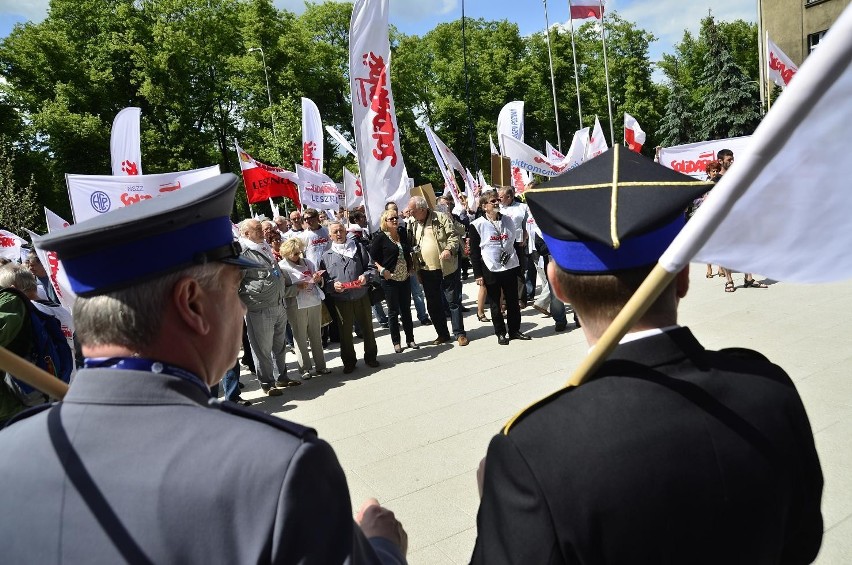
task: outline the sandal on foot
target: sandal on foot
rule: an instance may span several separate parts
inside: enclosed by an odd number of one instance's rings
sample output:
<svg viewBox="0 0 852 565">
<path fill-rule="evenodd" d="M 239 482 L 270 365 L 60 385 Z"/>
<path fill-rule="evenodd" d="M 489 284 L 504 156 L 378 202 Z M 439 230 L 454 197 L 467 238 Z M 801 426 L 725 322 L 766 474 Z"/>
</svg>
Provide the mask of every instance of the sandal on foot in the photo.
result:
<svg viewBox="0 0 852 565">
<path fill-rule="evenodd" d="M 401 344 L 394 344 L 394 351 L 397 353 L 402 353 L 403 349 L 400 345 Z"/>
<path fill-rule="evenodd" d="M 744 288 L 769 288 L 766 284 L 759 282 L 752 278 L 753 279 L 744 279 Z"/>
<path fill-rule="evenodd" d="M 735 292 L 736 289 L 734 284 L 731 280 L 731 282 L 726 282 L 725 285 L 725 291 L 726 293 L 731 292 Z"/>
<path fill-rule="evenodd" d="M 485 314 L 477 314 L 477 317 L 480 322 L 488 322 L 490 321 Z"/>
</svg>

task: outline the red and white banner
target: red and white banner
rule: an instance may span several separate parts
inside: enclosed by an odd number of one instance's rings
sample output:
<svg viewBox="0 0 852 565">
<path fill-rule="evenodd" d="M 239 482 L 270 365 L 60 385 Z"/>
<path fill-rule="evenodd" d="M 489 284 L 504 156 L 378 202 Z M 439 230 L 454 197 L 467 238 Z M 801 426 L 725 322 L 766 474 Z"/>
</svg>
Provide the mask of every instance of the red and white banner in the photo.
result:
<svg viewBox="0 0 852 565">
<path fill-rule="evenodd" d="M 635 118 L 625 112 L 624 115 L 624 140 L 630 150 L 639 153 L 646 139 L 646 133 L 644 132 Z"/>
<path fill-rule="evenodd" d="M 591 135 L 589 139 L 589 143 L 586 160 L 596 157 L 605 151 L 609 148 L 597 116 L 596 117 L 594 127 Z"/>
<path fill-rule="evenodd" d="M 601 19 L 606 2 L 602 0 L 569 0 L 570 15 L 571 19 L 583 19 L 592 18 Z"/>
<path fill-rule="evenodd" d="M 334 140 L 345 150 L 357 159 L 358 156 L 355 150 L 348 141 L 343 136 L 341 133 L 331 126 L 327 125 L 325 129 Z"/>
<path fill-rule="evenodd" d="M 209 167 L 187 171 L 148 175 L 126 176 L 66 174 L 66 182 L 75 223 L 79 223 L 104 213 L 152 198 L 166 195 L 200 181 L 220 174 L 219 164 Z"/>
<path fill-rule="evenodd" d="M 552 161 L 533 148 L 518 140 L 504 135 L 501 140 L 506 156 L 510 158 L 513 169 L 517 167 L 526 171 L 548 177 L 554 177 L 560 175 L 568 169 L 568 163 L 564 160 L 557 162 Z"/>
<path fill-rule="evenodd" d="M 300 205 L 298 183 L 298 176 L 294 173 L 281 168 L 268 165 L 256 160 L 241 148 L 235 141 L 235 145 L 242 173 L 248 201 L 250 204 L 264 201 L 274 197 L 286 197 L 292 199 L 297 209 Z"/>
<path fill-rule="evenodd" d="M 524 136 L 524 101 L 512 101 L 503 106 L 499 114 L 497 124 L 498 142 L 502 155 L 509 156 L 504 145 L 504 135 L 519 141 L 523 142 Z M 512 164 L 511 172 L 512 184 L 517 194 L 523 193 L 531 178 L 527 172 Z"/>
<path fill-rule="evenodd" d="M 0 229 L 0 257 L 16 262 L 21 261 L 21 246 L 26 242 L 22 238 L 11 232 Z"/>
<path fill-rule="evenodd" d="M 363 191 L 360 178 L 351 173 L 348 169 L 344 168 L 343 178 L 344 178 L 345 205 L 347 209 L 352 209 L 364 205 Z"/>
<path fill-rule="evenodd" d="M 720 140 L 693 143 L 660 149 L 660 164 L 700 180 L 706 180 L 706 167 L 711 161 L 716 160 L 718 151 L 722 149 L 730 149 L 734 154 L 736 159 L 740 159 L 750 151 L 751 139 L 750 135 Z"/>
<path fill-rule="evenodd" d="M 452 167 L 446 162 L 446 158 L 439 146 L 439 140 L 436 134 L 427 126 L 424 128 L 431 150 L 444 179 L 444 194 L 449 193 L 457 206 L 460 202 L 459 195 L 459 190 Z M 444 142 L 440 142 L 442 146 Z"/>
<path fill-rule="evenodd" d="M 321 119 L 319 111 L 315 103 L 309 99 L 301 97 L 302 109 L 302 129 L 303 165 L 304 167 L 319 173 L 323 173 L 324 144 L 323 143 L 323 131 Z"/>
<path fill-rule="evenodd" d="M 798 72 L 798 68 L 787 55 L 770 40 L 767 31 L 766 38 L 767 66 L 767 78 L 782 88 L 786 88 L 789 84 L 794 75 Z"/>
<path fill-rule="evenodd" d="M 749 151 L 737 159 L 662 257 L 660 263 L 669 273 L 677 272 L 691 261 L 724 265 L 735 271 L 758 273 L 774 280 L 801 283 L 815 283 L 845 280 L 852 277 L 852 231 L 849 227 L 852 216 L 852 201 L 847 168 L 848 148 L 837 140 L 845 139 L 852 116 L 852 9 L 847 8 L 835 22 L 818 47 L 803 64 L 796 79 L 772 107 L 751 137 Z"/>
<path fill-rule="evenodd" d="M 56 294 L 60 301 L 61 305 L 71 310 L 77 295 L 72 291 L 71 286 L 64 268 L 55 251 L 45 251 L 36 248 L 37 254 L 45 269 Z M 70 223 L 45 207 L 44 209 L 47 222 L 48 233 L 54 233 L 70 226 Z"/>
<path fill-rule="evenodd" d="M 590 127 L 585 127 L 575 132 L 571 145 L 565 157 L 568 166 L 566 170 L 569 170 L 581 164 L 585 161 L 588 151 L 590 143 Z"/>
<path fill-rule="evenodd" d="M 317 209 L 331 210 L 337 213 L 341 205 L 338 185 L 331 178 L 324 174 L 316 172 L 298 165 L 296 167 L 297 171 L 301 201 L 304 206 Z"/>
<path fill-rule="evenodd" d="M 349 38 L 350 47 L 349 70 L 356 147 L 365 200 L 372 231 L 378 231 L 380 218 L 386 202 L 393 201 L 403 205 L 408 198 L 408 181 L 405 174 L 390 80 L 391 54 L 388 33 L 388 0 L 356 0 L 353 7 Z"/>
<path fill-rule="evenodd" d="M 551 161 L 560 161 L 564 159 L 565 155 L 563 154 L 549 143 L 550 142 L 546 141 L 546 149 L 545 153 Z"/>
<path fill-rule="evenodd" d="M 114 176 L 128 176 L 142 175 L 141 158 L 140 123 L 141 109 L 137 107 L 127 107 L 120 111 L 116 116 L 113 123 L 110 143 L 112 170 Z"/>
</svg>

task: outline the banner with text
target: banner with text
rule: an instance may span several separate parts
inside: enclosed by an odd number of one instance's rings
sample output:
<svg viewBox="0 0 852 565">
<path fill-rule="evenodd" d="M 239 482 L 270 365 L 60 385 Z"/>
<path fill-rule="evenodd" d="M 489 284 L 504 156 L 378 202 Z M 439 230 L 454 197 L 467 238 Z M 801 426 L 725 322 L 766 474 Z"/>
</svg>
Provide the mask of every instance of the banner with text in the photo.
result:
<svg viewBox="0 0 852 565">
<path fill-rule="evenodd" d="M 746 154 L 750 145 L 750 135 L 719 140 L 693 143 L 660 149 L 660 164 L 700 180 L 706 179 L 706 166 L 712 161 L 717 159 L 717 152 L 722 149 L 730 149 L 734 154 L 735 158 L 740 158 Z"/>
<path fill-rule="evenodd" d="M 324 174 L 316 172 L 298 165 L 296 167 L 298 176 L 301 202 L 304 206 L 321 210 L 332 210 L 336 215 L 341 205 L 338 186 L 331 178 Z"/>
</svg>

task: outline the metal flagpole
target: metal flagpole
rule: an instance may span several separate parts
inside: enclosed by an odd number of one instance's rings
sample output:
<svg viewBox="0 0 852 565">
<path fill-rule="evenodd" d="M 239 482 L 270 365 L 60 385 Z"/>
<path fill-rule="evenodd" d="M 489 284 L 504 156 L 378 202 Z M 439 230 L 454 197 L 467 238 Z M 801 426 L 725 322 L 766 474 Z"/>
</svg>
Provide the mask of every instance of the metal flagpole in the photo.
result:
<svg viewBox="0 0 852 565">
<path fill-rule="evenodd" d="M 547 6 L 547 0 L 543 0 L 544 9 L 546 24 L 546 39 L 548 51 L 553 98 L 557 140 L 558 150 L 562 153 L 561 142 L 561 136 L 558 115 L 558 109 L 553 66 L 551 45 L 550 38 L 550 30 Z"/>
<path fill-rule="evenodd" d="M 578 70 L 574 37 L 573 18 L 570 13 L 571 9 L 571 1 L 568 0 L 569 10 L 569 17 L 571 36 L 572 55 L 573 59 L 575 79 L 575 84 L 578 106 L 579 129 L 583 129 L 583 121 L 581 105 L 581 101 L 579 87 Z"/>
<path fill-rule="evenodd" d="M 606 49 L 604 17 L 604 10 L 602 0 L 599 0 L 599 5 L 601 13 L 601 34 L 603 49 L 603 55 L 605 70 L 605 76 L 607 92 L 608 111 L 610 124 L 611 136 L 611 141 L 612 145 L 615 145 L 613 117 L 611 103 L 610 84 L 608 72 L 607 53 Z"/>
<path fill-rule="evenodd" d="M 761 111 L 764 116 L 765 114 L 765 90 L 766 88 L 765 79 L 764 56 L 765 58 L 764 49 L 766 43 L 760 41 L 764 37 L 762 21 L 762 11 L 761 0 L 757 0 L 757 13 L 758 35 L 759 74 L 759 84 Z M 768 38 L 768 31 L 766 35 Z"/>
</svg>

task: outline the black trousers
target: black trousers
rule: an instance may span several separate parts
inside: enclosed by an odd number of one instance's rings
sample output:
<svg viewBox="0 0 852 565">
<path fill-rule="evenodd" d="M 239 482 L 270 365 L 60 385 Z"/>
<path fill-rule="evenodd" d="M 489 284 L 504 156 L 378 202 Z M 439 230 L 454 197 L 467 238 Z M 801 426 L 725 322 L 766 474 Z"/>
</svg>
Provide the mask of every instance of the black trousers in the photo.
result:
<svg viewBox="0 0 852 565">
<path fill-rule="evenodd" d="M 501 310 L 501 290 L 505 298 L 507 314 L 508 331 L 510 335 L 520 331 L 521 314 L 518 299 L 518 275 L 522 270 L 518 267 L 510 270 L 491 273 L 487 278 L 494 280 L 491 284 L 485 283 L 493 327 L 497 336 L 506 335 L 507 330 Z"/>
<path fill-rule="evenodd" d="M 388 307 L 387 314 L 391 338 L 393 344 L 400 344 L 400 320 L 406 337 L 406 343 L 410 343 L 414 341 L 412 316 L 411 313 L 411 295 L 410 284 L 408 280 L 400 281 L 382 279 L 381 282 L 385 295 L 385 299 Z"/>
</svg>

